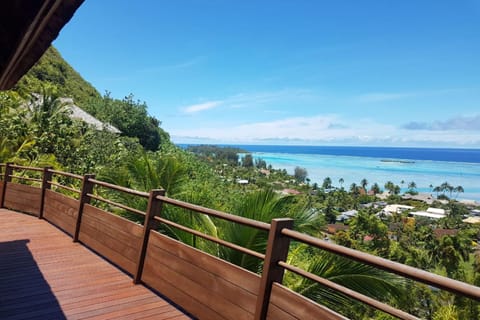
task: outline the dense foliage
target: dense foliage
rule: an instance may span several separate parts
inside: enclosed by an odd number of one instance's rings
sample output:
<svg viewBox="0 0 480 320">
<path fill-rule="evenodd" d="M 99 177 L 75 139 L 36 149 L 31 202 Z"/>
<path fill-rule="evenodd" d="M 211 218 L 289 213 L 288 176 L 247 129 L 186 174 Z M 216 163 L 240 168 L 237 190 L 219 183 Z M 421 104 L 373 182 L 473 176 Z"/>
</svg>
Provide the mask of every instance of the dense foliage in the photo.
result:
<svg viewBox="0 0 480 320">
<path fill-rule="evenodd" d="M 31 68 L 27 74 L 22 77 L 13 90 L 18 92 L 24 96 L 28 96 L 32 93 L 40 93 L 47 86 L 52 86 L 56 88 L 57 92 L 60 97 L 70 97 L 74 99 L 75 103 L 82 107 L 87 105 L 92 98 L 99 98 L 100 94 L 91 84 L 86 81 L 63 59 L 58 51 L 54 47 L 50 47 L 44 54 L 40 60 Z"/>
</svg>

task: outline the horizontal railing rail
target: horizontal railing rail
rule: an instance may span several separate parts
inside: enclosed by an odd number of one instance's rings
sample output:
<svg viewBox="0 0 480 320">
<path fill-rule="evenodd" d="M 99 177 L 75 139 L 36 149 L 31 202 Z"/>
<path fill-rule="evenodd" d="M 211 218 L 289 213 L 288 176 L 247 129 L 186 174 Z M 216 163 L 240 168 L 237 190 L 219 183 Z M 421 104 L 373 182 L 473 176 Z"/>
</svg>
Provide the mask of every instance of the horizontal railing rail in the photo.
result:
<svg viewBox="0 0 480 320">
<path fill-rule="evenodd" d="M 33 178 L 25 176 L 11 175 L 9 175 L 10 178 L 19 180 L 28 181 L 37 182 L 41 182 L 44 180 L 37 178 Z"/>
<path fill-rule="evenodd" d="M 139 215 L 144 216 L 145 216 L 146 213 L 143 211 L 124 205 L 120 203 L 109 200 L 100 196 L 89 193 L 86 195 L 92 199 L 103 202 L 116 207 L 120 208 Z"/>
<path fill-rule="evenodd" d="M 99 180 L 92 178 L 87 178 L 86 183 L 92 184 L 92 191 L 97 186 L 111 190 L 117 191 L 129 195 L 134 196 L 138 196 L 145 199 L 148 199 L 150 193 L 143 192 L 128 188 L 109 183 Z M 90 199 L 102 202 L 107 204 L 127 211 L 141 216 L 145 216 L 146 212 L 126 205 L 118 202 L 107 199 L 92 192 L 92 193 L 86 193 L 86 196 Z"/>
<path fill-rule="evenodd" d="M 127 194 L 139 196 L 144 198 L 148 198 L 149 197 L 149 193 L 145 192 L 143 192 L 128 188 L 124 187 L 98 180 L 90 178 L 87 181 L 97 185 L 114 190 L 123 192 Z"/>
<path fill-rule="evenodd" d="M 266 231 L 270 231 L 270 224 L 255 220 L 250 219 L 235 215 L 226 213 L 216 210 L 207 208 L 182 201 L 169 198 L 165 196 L 157 196 L 157 199 L 162 201 L 165 203 L 204 214 L 215 217 L 232 222 L 251 227 Z"/>
<path fill-rule="evenodd" d="M 395 274 L 399 276 L 480 301 L 480 288 L 475 286 L 382 258 L 325 241 L 293 230 L 293 221 L 289 219 L 275 219 L 270 223 L 261 222 L 167 197 L 163 190 L 153 190 L 148 193 L 120 186 L 96 179 L 93 175 L 79 175 L 47 168 L 40 168 L 16 165 L 9 163 L 0 163 L 2 182 L 0 207 L 4 207 L 8 188 L 12 188 L 8 204 L 17 203 L 10 198 L 23 192 L 35 191 L 40 202 L 38 216 L 42 219 L 46 197 L 52 201 L 67 201 L 71 221 L 64 225 L 73 226 L 72 237 L 77 242 L 82 229 L 82 216 L 85 206 L 93 200 L 136 214 L 144 218 L 143 225 L 120 218 L 112 218 L 112 214 L 93 207 L 89 205 L 86 218 L 90 219 L 85 226 L 85 236 L 88 241 L 101 241 L 91 238 L 93 229 L 101 231 L 102 226 L 109 228 L 108 239 L 115 239 L 115 228 L 108 225 L 110 223 L 117 224 L 127 222 L 133 225 L 121 228 L 137 231 L 135 237 L 129 237 L 124 234 L 120 238 L 134 241 L 138 252 L 134 262 L 135 270 L 131 271 L 135 284 L 143 281 L 142 275 L 149 245 L 150 231 L 155 231 L 161 223 L 167 226 L 259 259 L 263 261 L 263 266 L 258 293 L 254 315 L 254 319 L 265 319 L 271 301 L 272 289 L 275 283 L 282 284 L 284 271 L 288 271 L 310 280 L 346 296 L 401 319 L 417 319 L 416 317 L 389 305 L 314 274 L 287 262 L 290 249 L 290 242 L 294 241 Z M 265 253 L 249 249 L 168 219 L 162 212 L 165 205 L 184 209 L 189 211 L 240 225 L 257 229 L 268 234 L 268 241 Z M 141 210 L 107 198 L 110 193 L 104 193 L 101 188 L 148 200 L 146 210 Z M 127 266 L 131 269 L 133 244 L 129 243 L 119 245 L 108 240 L 111 247 L 108 252 L 113 255 L 112 250 L 122 248 L 124 256 L 120 257 L 118 261 L 130 257 Z M 56 195 L 54 190 L 46 191 L 52 187 L 65 190 L 78 195 L 78 199 L 70 199 Z M 39 184 L 41 188 L 30 186 L 22 186 L 12 182 L 12 179 Z M 99 219 L 94 215 L 102 215 L 106 219 L 101 226 L 97 226 Z M 61 219 L 61 214 L 49 212 L 53 219 Z M 53 204 L 46 204 L 50 211 L 58 207 Z M 16 175 L 14 171 L 21 171 L 22 175 Z M 23 175 L 27 171 L 34 172 L 28 175 Z M 143 234 L 140 238 L 139 230 L 143 230 Z M 99 239 L 108 238 L 100 234 Z M 76 211 L 74 215 L 71 210 Z"/>
<path fill-rule="evenodd" d="M 270 231 L 270 224 L 246 218 L 212 209 L 182 201 L 170 198 L 166 196 L 157 196 L 156 199 L 161 201 L 163 204 L 167 204 L 201 214 L 231 222 L 263 231 Z M 265 260 L 265 254 L 255 251 L 221 239 L 187 227 L 161 217 L 154 217 L 155 220 L 172 227 L 183 231 L 220 245 L 240 252 L 252 256 L 261 260 Z"/>
<path fill-rule="evenodd" d="M 235 244 L 209 235 L 195 230 L 184 226 L 163 218 L 159 217 L 154 217 L 155 220 L 167 225 L 183 231 L 202 238 L 208 240 L 226 247 L 230 248 L 257 258 L 263 260 L 265 259 L 265 255 L 257 252 Z"/>
<path fill-rule="evenodd" d="M 22 182 L 28 181 L 34 183 L 41 183 L 43 179 L 34 177 L 37 176 L 41 176 L 43 169 L 35 167 L 15 165 L 11 164 L 6 164 L 4 168 L 10 168 L 9 172 L 5 172 L 4 180 L 9 181 L 16 180 Z M 17 174 L 14 173 L 17 172 Z"/>
<path fill-rule="evenodd" d="M 9 165 L 11 168 L 19 170 L 25 170 L 32 171 L 43 172 L 44 169 L 42 168 L 26 166 L 23 166 L 11 164 L 12 165 Z"/>
<path fill-rule="evenodd" d="M 75 179 L 80 180 L 84 179 L 83 178 L 83 176 L 66 172 L 60 171 L 58 170 L 48 169 L 48 173 L 49 172 L 53 174 L 58 175 Z"/>
<path fill-rule="evenodd" d="M 59 183 L 54 182 L 50 180 L 48 180 L 47 183 L 51 186 L 53 186 L 62 189 L 70 191 L 74 193 L 80 194 L 81 192 L 82 191 L 71 187 L 66 186 Z"/>
</svg>

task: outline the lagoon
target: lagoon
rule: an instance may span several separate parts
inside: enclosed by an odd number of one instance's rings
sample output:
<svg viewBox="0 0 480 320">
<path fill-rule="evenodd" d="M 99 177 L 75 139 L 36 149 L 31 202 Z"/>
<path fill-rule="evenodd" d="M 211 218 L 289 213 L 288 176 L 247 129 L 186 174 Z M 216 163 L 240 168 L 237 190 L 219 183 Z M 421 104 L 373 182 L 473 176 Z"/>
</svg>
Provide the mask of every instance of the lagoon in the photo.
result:
<svg viewBox="0 0 480 320">
<path fill-rule="evenodd" d="M 316 182 L 320 185 L 325 177 L 331 177 L 334 186 L 340 187 L 339 179 L 344 178 L 343 186 L 348 189 L 353 182 L 359 185 L 363 178 L 367 179 L 370 186 L 376 181 L 382 188 L 387 181 L 391 181 L 403 188 L 402 192 L 406 191 L 409 182 L 414 181 L 419 192 L 432 192 L 430 185 L 436 186 L 446 181 L 453 186 L 462 186 L 466 192 L 458 195 L 458 199 L 468 199 L 480 201 L 480 163 L 424 160 L 402 161 L 381 161 L 386 159 L 376 157 L 312 154 L 300 154 L 261 152 L 252 152 L 253 157 L 263 159 L 275 169 L 285 169 L 292 175 L 296 166 L 304 167 L 308 172 L 308 177 L 312 183 Z M 406 160 L 390 158 L 388 160 Z"/>
<path fill-rule="evenodd" d="M 387 181 L 391 181 L 400 186 L 402 193 L 406 191 L 409 183 L 414 181 L 419 192 L 433 193 L 430 184 L 434 187 L 446 182 L 455 187 L 462 186 L 466 192 L 457 195 L 452 193 L 453 198 L 480 201 L 480 149 L 444 148 L 380 147 L 334 146 L 263 145 L 219 145 L 239 148 L 249 152 L 255 158 L 261 158 L 276 169 L 285 169 L 292 175 L 296 166 L 307 169 L 308 177 L 312 183 L 322 184 L 324 177 L 331 177 L 334 186 L 341 187 L 339 181 L 341 177 L 344 181 L 343 185 L 347 190 L 352 183 L 359 185 L 361 180 L 365 178 L 369 182 L 369 186 L 376 182 L 382 188 Z M 178 145 L 185 148 L 189 145 Z"/>
</svg>

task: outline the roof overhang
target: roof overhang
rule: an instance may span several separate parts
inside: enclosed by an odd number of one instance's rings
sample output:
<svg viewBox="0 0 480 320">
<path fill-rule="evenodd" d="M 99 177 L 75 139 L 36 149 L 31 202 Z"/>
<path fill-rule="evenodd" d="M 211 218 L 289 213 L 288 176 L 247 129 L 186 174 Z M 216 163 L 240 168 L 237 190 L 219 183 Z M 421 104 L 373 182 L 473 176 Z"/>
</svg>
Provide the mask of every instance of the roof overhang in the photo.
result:
<svg viewBox="0 0 480 320">
<path fill-rule="evenodd" d="M 36 63 L 58 35 L 63 26 L 67 23 L 84 0 L 20 0 L 10 1 L 0 2 L 0 90 L 7 90 L 14 86 L 17 81 Z"/>
</svg>

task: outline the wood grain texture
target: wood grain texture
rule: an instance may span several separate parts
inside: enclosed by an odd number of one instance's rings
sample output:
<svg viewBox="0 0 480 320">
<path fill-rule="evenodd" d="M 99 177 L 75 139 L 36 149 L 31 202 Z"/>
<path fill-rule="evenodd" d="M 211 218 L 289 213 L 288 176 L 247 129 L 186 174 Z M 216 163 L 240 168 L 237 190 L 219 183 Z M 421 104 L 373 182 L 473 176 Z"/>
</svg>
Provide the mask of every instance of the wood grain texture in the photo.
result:
<svg viewBox="0 0 480 320">
<path fill-rule="evenodd" d="M 348 320 L 348 319 L 333 311 L 312 301 L 289 289 L 275 282 L 272 287 L 271 297 L 267 315 L 267 319 L 273 320 L 282 319 L 314 319 L 337 320 Z"/>
<path fill-rule="evenodd" d="M 6 190 L 4 204 L 5 208 L 7 208 L 15 210 L 32 214 L 38 216 L 40 211 L 41 197 L 41 189 L 36 187 L 29 186 L 16 183 L 8 182 L 6 186 Z"/>
<path fill-rule="evenodd" d="M 75 224 L 77 217 L 79 201 L 71 198 L 59 193 L 55 192 L 51 190 L 45 190 L 45 197 L 44 210 L 43 217 L 51 223 L 55 225 L 71 235 L 73 235 Z"/>
<path fill-rule="evenodd" d="M 157 319 L 191 319 L 180 311 L 142 285 L 133 285 L 131 278 L 108 262 L 78 243 L 73 243 L 71 238 L 44 220 L 40 220 L 34 217 L 0 208 L 0 318 L 7 320 L 22 319 Z"/>
<path fill-rule="evenodd" d="M 253 314 L 255 307 L 260 278 L 259 276 L 236 266 L 155 232 L 151 232 L 142 280 L 148 285 L 164 293 L 171 299 L 200 319 L 253 319 Z"/>
<path fill-rule="evenodd" d="M 133 275 L 136 271 L 136 265 L 142 238 L 143 227 L 123 218 L 110 213 L 87 204 L 85 204 L 79 236 L 80 241 L 123 269 Z"/>
<path fill-rule="evenodd" d="M 2 181 L 0 181 L 0 204 L 2 203 L 3 191 L 4 182 Z"/>
</svg>

